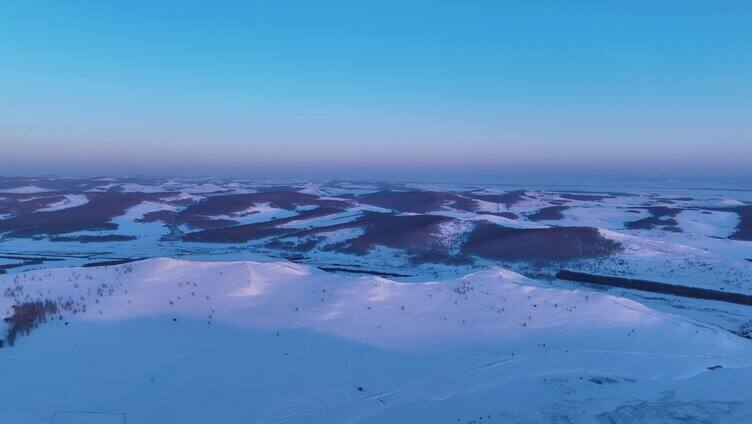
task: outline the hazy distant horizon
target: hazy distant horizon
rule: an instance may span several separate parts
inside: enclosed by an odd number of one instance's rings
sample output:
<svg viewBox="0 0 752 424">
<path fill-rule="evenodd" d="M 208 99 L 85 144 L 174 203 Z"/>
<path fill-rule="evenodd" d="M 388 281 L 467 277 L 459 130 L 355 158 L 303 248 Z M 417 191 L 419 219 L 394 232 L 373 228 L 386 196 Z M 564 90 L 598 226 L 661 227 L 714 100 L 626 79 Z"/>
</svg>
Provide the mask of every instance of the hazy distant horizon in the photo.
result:
<svg viewBox="0 0 752 424">
<path fill-rule="evenodd" d="M 749 179 L 752 175 L 752 4 L 745 2 L 710 4 L 686 2 L 572 3 L 442 2 L 224 2 L 221 6 L 198 2 L 73 2 L 65 4 L 6 1 L 0 4 L 0 70 L 0 174 L 117 174 L 387 178 L 538 176 L 645 178 Z"/>
<path fill-rule="evenodd" d="M 293 175 L 229 174 L 159 174 L 79 173 L 59 174 L 55 173 L 39 174 L 12 174 L 0 173 L 0 183 L 8 183 L 17 180 L 24 184 L 31 179 L 56 179 L 61 178 L 84 179 L 126 179 L 150 181 L 155 180 L 200 181 L 247 181 L 272 184 L 300 184 L 308 182 L 320 183 L 342 181 L 367 184 L 380 183 L 418 184 L 428 186 L 484 186 L 514 189 L 519 188 L 533 189 L 540 188 L 573 192 L 602 192 L 606 190 L 635 189 L 710 190 L 752 192 L 752 177 L 713 177 L 705 176 L 648 178 L 644 177 L 577 175 L 414 175 L 393 175 L 389 176 L 381 174 L 363 175 Z"/>
</svg>

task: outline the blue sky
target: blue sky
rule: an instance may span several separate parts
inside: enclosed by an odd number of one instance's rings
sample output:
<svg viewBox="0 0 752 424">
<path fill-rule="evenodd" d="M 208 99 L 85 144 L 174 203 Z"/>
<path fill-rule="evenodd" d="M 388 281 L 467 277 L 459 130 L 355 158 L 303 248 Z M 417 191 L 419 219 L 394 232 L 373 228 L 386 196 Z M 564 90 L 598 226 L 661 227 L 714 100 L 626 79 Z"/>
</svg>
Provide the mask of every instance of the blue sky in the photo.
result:
<svg viewBox="0 0 752 424">
<path fill-rule="evenodd" d="M 239 2 L 171 1 L 2 1 L 0 10 L 0 174 L 72 173 L 205 174 L 262 176 L 324 174 L 333 176 L 384 175 L 538 174 L 751 176 L 752 156 L 752 2 L 614 1 L 507 2 L 503 1 L 247 1 Z"/>
</svg>

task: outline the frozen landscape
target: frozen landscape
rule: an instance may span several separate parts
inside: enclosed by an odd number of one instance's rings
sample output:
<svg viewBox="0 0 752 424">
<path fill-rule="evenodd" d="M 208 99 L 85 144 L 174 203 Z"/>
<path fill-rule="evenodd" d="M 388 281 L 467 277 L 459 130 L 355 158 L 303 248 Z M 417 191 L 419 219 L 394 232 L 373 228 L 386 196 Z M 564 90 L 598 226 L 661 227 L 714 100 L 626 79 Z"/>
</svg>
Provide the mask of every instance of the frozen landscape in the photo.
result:
<svg viewBox="0 0 752 424">
<path fill-rule="evenodd" d="M 752 191 L 742 186 L 623 185 L 619 186 L 528 186 L 378 182 L 123 178 L 0 178 L 0 310 L 4 317 L 0 355 L 0 423 L 384 423 L 388 422 L 519 423 L 732 423 L 752 421 L 752 203 Z"/>
<path fill-rule="evenodd" d="M 97 0 L 51 1 L 1 0 L 0 5 L 0 424 L 752 424 L 752 1 L 441 1 Z"/>
</svg>

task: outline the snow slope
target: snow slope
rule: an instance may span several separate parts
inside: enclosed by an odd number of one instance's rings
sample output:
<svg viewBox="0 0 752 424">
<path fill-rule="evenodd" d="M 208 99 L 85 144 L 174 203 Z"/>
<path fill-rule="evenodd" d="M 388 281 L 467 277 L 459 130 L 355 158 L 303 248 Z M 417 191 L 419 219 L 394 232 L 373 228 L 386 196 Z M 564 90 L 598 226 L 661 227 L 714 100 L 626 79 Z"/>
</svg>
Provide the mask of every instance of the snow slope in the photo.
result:
<svg viewBox="0 0 752 424">
<path fill-rule="evenodd" d="M 60 317 L 19 338 L 15 347 L 0 349 L 0 380 L 9 384 L 0 384 L 0 422 L 82 422 L 87 412 L 103 412 L 97 418 L 117 420 L 126 415 L 128 423 L 345 422 L 472 422 L 567 422 L 625 422 L 645 415 L 667 423 L 677 408 L 698 417 L 710 413 L 716 423 L 751 418 L 752 391 L 742 381 L 750 376 L 752 343 L 725 331 L 681 317 L 657 312 L 629 300 L 598 293 L 549 288 L 537 282 L 500 268 L 439 282 L 401 283 L 378 277 L 348 277 L 286 262 L 192 262 L 169 259 L 153 259 L 111 267 L 54 269 L 0 276 L 0 285 L 8 289 L 0 300 L 0 311 L 10 314 L 14 303 L 40 299 L 70 302 Z"/>
<path fill-rule="evenodd" d="M 54 211 L 80 206 L 87 204 L 89 200 L 85 195 L 77 194 L 67 194 L 69 195 L 64 195 L 64 199 L 58 202 L 52 204 L 44 208 L 37 210 L 37 212 L 47 212 Z"/>
<path fill-rule="evenodd" d="M 21 186 L 13 188 L 7 189 L 0 189 L 0 193 L 17 194 L 33 194 L 47 192 L 52 191 L 37 186 L 31 185 Z"/>
</svg>

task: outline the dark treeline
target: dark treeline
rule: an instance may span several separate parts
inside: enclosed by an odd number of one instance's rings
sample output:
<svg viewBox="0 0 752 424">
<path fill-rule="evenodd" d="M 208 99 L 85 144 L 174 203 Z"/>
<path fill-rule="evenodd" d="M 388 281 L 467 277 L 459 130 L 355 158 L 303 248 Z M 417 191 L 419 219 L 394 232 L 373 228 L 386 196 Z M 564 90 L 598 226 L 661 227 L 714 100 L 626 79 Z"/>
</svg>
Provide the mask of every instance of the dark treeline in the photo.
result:
<svg viewBox="0 0 752 424">
<path fill-rule="evenodd" d="M 556 274 L 556 278 L 565 280 L 606 286 L 613 287 L 617 287 L 678 296 L 702 299 L 722 301 L 732 303 L 752 306 L 752 296 L 738 293 L 729 292 L 700 288 L 635 279 L 591 274 L 566 270 L 561 270 Z"/>
</svg>

